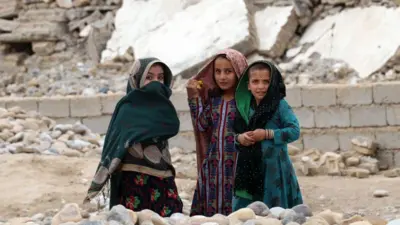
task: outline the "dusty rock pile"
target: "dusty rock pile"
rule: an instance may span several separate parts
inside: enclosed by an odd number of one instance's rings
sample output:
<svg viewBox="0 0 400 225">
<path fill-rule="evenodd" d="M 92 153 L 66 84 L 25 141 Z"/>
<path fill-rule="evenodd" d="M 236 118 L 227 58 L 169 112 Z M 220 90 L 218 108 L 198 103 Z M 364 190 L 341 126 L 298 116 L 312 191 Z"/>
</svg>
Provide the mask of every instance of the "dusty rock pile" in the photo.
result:
<svg viewBox="0 0 400 225">
<path fill-rule="evenodd" d="M 63 155 L 72 157 L 93 156 L 101 154 L 103 140 L 101 136 L 92 132 L 84 125 L 79 123 L 73 124 L 58 124 L 52 119 L 42 116 L 35 112 L 26 112 L 19 107 L 15 107 L 8 110 L 0 108 L 0 154 L 32 153 L 34 154 Z"/>
<path fill-rule="evenodd" d="M 144 210 L 135 212 L 125 208 L 121 205 L 113 207 L 110 211 L 106 210 L 101 212 L 97 212 L 90 209 L 90 207 L 83 210 L 75 203 L 66 204 L 56 215 L 52 216 L 41 214 L 37 214 L 30 218 L 18 219 L 19 224 L 36 225 L 58 225 L 62 224 L 67 225 L 79 224 L 80 225 L 106 224 L 147 225 L 208 225 L 301 225 L 332 225 L 336 224 L 345 225 L 394 225 L 400 222 L 397 218 L 389 222 L 387 220 L 376 217 L 337 213 L 328 209 L 321 212 L 315 213 L 306 205 L 299 205 L 289 209 L 284 209 L 279 207 L 269 208 L 262 202 L 256 202 L 251 204 L 246 208 L 241 209 L 227 216 L 218 214 L 211 217 L 197 216 L 190 217 L 180 213 L 176 213 L 164 218 L 150 210 Z"/>
<path fill-rule="evenodd" d="M 368 138 L 361 136 L 352 138 L 352 150 L 339 153 L 331 152 L 322 152 L 317 149 L 309 149 L 302 152 L 294 146 L 290 146 L 289 153 L 290 154 L 298 175 L 312 176 L 317 175 L 344 176 L 348 176 L 360 178 L 366 178 L 370 175 L 378 174 L 381 171 L 387 171 L 383 174 L 388 177 L 397 177 L 398 169 L 395 169 L 388 171 L 388 162 L 385 162 L 383 159 L 377 160 L 377 152 L 379 148 L 378 143 Z"/>
</svg>

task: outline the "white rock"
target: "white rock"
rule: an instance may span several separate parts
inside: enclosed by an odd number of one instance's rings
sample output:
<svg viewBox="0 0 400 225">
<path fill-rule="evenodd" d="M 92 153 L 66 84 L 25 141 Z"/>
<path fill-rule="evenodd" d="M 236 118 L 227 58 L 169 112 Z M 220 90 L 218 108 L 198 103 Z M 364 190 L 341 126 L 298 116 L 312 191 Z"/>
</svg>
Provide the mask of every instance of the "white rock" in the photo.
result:
<svg viewBox="0 0 400 225">
<path fill-rule="evenodd" d="M 379 198 L 383 197 L 387 197 L 389 194 L 389 192 L 385 190 L 377 189 L 379 190 L 375 190 L 373 193 L 373 196 Z"/>
<path fill-rule="evenodd" d="M 142 57 L 156 56 L 169 65 L 174 75 L 181 74 L 184 78 L 193 76 L 193 70 L 199 69 L 205 61 L 222 49 L 230 48 L 234 46 L 238 50 L 246 55 L 256 50 L 256 44 L 253 30 L 253 26 L 248 19 L 249 15 L 245 2 L 242 0 L 202 0 L 202 1 L 182 11 L 175 14 L 166 24 L 139 38 L 134 47 L 135 55 Z"/>
<path fill-rule="evenodd" d="M 102 53 L 102 62 L 113 59 L 117 56 L 122 55 L 126 52 L 129 47 L 134 47 L 135 42 L 142 36 L 166 23 L 175 13 L 181 11 L 187 3 L 180 0 L 152 0 L 148 1 L 124 1 L 121 7 L 117 12 L 115 18 L 115 29 L 110 39 L 107 43 L 106 49 Z"/>
<path fill-rule="evenodd" d="M 297 56 L 293 61 L 300 62 L 311 55 L 315 52 L 320 53 L 322 58 L 333 58 L 343 60 L 356 70 L 361 78 L 365 78 L 382 67 L 391 57 L 395 55 L 397 49 L 400 45 L 400 32 L 396 32 L 400 26 L 400 8 L 388 8 L 376 6 L 372 6 L 367 8 L 357 8 L 345 10 L 336 15 L 330 16 L 320 21 L 313 23 L 306 31 L 300 40 L 300 44 L 314 43 L 305 53 Z"/>
<path fill-rule="evenodd" d="M 271 57 L 278 57 L 282 55 L 286 49 L 287 46 L 294 34 L 297 28 L 298 24 L 297 17 L 294 11 L 292 5 L 288 7 L 268 7 L 255 13 L 255 23 L 259 45 L 259 51 Z"/>
</svg>

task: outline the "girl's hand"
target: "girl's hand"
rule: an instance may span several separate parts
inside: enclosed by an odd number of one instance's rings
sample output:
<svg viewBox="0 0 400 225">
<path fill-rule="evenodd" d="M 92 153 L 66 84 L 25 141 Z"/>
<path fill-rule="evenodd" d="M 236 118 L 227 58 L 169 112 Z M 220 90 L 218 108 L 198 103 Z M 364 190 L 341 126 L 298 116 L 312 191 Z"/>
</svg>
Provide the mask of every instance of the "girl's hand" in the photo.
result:
<svg viewBox="0 0 400 225">
<path fill-rule="evenodd" d="M 202 87 L 202 81 L 198 81 L 193 79 L 190 79 L 187 84 L 186 86 L 189 97 L 190 95 L 193 98 L 197 98 L 199 95 L 199 89 L 203 88 Z"/>
<path fill-rule="evenodd" d="M 254 144 L 255 142 L 253 138 L 249 136 L 249 133 L 251 132 L 246 132 L 244 133 L 243 133 L 238 136 L 238 140 L 241 145 L 245 146 L 249 146 Z"/>
<path fill-rule="evenodd" d="M 255 130 L 250 132 L 249 136 L 253 138 L 256 142 L 259 142 L 265 140 L 267 136 L 266 135 L 266 130 L 264 129 L 257 129 Z"/>
</svg>

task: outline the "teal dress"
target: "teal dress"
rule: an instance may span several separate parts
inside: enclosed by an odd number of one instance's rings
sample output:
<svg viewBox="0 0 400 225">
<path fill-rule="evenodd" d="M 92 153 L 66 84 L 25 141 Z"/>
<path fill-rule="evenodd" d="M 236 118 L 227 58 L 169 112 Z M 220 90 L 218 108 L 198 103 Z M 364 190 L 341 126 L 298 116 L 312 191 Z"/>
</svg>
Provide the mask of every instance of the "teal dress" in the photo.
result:
<svg viewBox="0 0 400 225">
<path fill-rule="evenodd" d="M 279 106 L 272 118 L 266 124 L 265 129 L 270 129 L 274 131 L 274 138 L 270 140 L 266 140 L 262 141 L 263 164 L 262 165 L 265 172 L 264 183 L 263 201 L 269 208 L 273 207 L 292 208 L 292 207 L 303 203 L 302 196 L 294 169 L 288 153 L 287 144 L 295 141 L 299 138 L 300 132 L 299 123 L 291 108 L 286 101 L 287 100 L 282 99 L 279 104 Z M 233 211 L 246 207 L 253 202 L 251 196 L 246 196 L 246 193 L 235 193 L 233 200 Z M 249 110 L 250 118 L 254 113 L 254 109 Z"/>
</svg>

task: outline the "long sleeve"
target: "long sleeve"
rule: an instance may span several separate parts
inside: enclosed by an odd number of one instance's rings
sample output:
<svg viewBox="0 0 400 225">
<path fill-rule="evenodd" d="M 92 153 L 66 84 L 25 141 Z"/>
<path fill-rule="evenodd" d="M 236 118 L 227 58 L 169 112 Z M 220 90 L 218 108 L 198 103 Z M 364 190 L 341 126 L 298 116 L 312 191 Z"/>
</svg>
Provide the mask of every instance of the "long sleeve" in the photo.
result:
<svg viewBox="0 0 400 225">
<path fill-rule="evenodd" d="M 192 119 L 194 122 L 194 129 L 197 129 L 202 132 L 206 130 L 211 124 L 212 123 L 211 114 L 211 108 L 210 104 L 205 105 L 200 97 L 196 98 L 190 99 L 188 101 Z"/>
<path fill-rule="evenodd" d="M 274 137 L 273 139 L 274 143 L 279 145 L 282 144 L 287 144 L 295 141 L 299 138 L 300 134 L 300 128 L 298 120 L 296 116 L 291 108 L 285 100 L 280 101 L 279 110 L 279 114 L 281 122 L 283 126 L 283 128 L 274 130 Z"/>
</svg>

